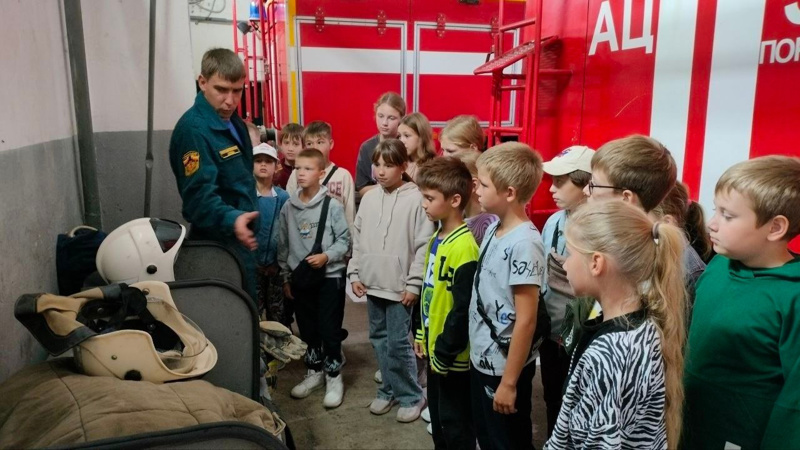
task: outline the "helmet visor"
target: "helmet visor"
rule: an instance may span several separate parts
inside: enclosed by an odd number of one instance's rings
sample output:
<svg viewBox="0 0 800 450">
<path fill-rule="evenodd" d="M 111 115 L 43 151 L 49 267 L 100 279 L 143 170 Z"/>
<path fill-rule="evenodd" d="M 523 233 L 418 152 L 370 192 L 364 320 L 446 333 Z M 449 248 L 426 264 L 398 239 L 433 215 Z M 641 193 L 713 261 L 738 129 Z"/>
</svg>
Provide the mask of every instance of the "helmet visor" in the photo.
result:
<svg viewBox="0 0 800 450">
<path fill-rule="evenodd" d="M 153 229 L 160 247 L 163 252 L 166 253 L 178 243 L 184 232 L 184 228 L 176 222 L 163 219 L 151 218 L 150 223 Z"/>
</svg>

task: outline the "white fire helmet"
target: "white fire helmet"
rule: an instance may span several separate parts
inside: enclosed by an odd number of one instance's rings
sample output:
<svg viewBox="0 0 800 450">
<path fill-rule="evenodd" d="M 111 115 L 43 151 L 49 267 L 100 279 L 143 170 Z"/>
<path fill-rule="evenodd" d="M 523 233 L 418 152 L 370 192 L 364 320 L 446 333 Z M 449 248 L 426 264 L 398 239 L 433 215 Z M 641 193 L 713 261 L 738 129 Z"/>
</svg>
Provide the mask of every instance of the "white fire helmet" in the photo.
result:
<svg viewBox="0 0 800 450">
<path fill-rule="evenodd" d="M 217 351 L 196 324 L 177 310 L 167 285 L 158 281 L 144 281 L 131 286 L 117 284 L 96 288 L 66 297 L 49 294 L 32 294 L 20 296 L 15 305 L 15 317 L 24 324 L 51 355 L 59 355 L 73 347 L 75 361 L 83 374 L 95 376 L 110 376 L 126 380 L 140 380 L 159 383 L 197 377 L 211 370 L 217 362 Z"/>
<path fill-rule="evenodd" d="M 186 234 L 185 226 L 172 221 L 154 218 L 140 218 L 126 223 L 117 228 L 108 235 L 99 247 L 96 258 L 96 265 L 99 273 L 108 283 L 133 283 L 147 280 L 174 281 L 174 263 Z"/>
</svg>

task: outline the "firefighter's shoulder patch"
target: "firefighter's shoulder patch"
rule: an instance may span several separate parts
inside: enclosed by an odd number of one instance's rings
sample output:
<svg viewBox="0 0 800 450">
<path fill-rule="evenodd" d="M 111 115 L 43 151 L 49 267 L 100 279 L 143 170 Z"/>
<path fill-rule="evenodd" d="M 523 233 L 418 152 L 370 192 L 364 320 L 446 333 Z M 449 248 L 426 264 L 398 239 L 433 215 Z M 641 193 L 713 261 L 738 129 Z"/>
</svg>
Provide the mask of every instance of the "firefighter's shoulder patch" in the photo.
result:
<svg viewBox="0 0 800 450">
<path fill-rule="evenodd" d="M 184 169 L 184 173 L 186 177 L 192 176 L 200 167 L 200 156 L 198 151 L 189 151 L 184 154 L 182 158 Z"/>
</svg>

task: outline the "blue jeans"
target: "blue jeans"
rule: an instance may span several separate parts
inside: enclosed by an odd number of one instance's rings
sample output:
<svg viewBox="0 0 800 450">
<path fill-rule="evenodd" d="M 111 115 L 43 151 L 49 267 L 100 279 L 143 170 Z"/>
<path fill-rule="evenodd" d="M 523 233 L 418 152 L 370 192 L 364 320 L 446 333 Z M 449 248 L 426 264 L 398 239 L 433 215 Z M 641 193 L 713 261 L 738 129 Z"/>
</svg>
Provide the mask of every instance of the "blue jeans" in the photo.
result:
<svg viewBox="0 0 800 450">
<path fill-rule="evenodd" d="M 418 403 L 422 398 L 422 389 L 418 383 L 417 376 L 416 362 L 409 339 L 409 335 L 411 323 L 411 309 L 398 302 L 368 295 L 369 336 L 375 352 L 382 375 L 383 382 L 377 393 L 377 397 L 385 400 L 396 399 L 401 407 L 409 407 Z"/>
</svg>

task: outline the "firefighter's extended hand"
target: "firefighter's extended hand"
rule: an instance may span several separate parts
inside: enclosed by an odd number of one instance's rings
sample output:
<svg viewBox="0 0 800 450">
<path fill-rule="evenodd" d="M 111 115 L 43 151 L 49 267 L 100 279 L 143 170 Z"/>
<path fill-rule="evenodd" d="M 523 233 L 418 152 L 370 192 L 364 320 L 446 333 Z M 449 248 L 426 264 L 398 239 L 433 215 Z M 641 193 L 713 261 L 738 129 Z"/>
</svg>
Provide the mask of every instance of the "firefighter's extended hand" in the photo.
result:
<svg viewBox="0 0 800 450">
<path fill-rule="evenodd" d="M 286 282 L 288 283 L 284 283 L 283 288 L 284 297 L 291 300 L 294 300 L 293 293 L 292 295 L 291 287 L 290 283 Z"/>
<path fill-rule="evenodd" d="M 238 241 L 247 248 L 252 251 L 257 249 L 258 245 L 255 235 L 250 228 L 250 224 L 255 220 L 256 220 L 259 214 L 256 210 L 252 212 L 244 213 L 237 217 L 234 223 L 234 234 Z"/>
</svg>

